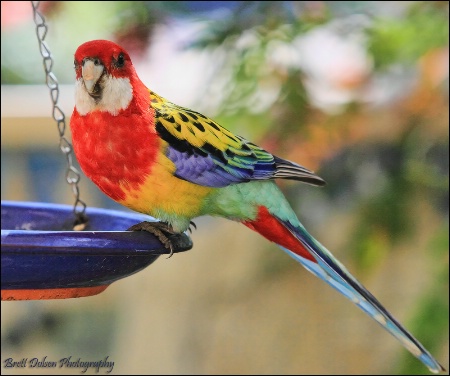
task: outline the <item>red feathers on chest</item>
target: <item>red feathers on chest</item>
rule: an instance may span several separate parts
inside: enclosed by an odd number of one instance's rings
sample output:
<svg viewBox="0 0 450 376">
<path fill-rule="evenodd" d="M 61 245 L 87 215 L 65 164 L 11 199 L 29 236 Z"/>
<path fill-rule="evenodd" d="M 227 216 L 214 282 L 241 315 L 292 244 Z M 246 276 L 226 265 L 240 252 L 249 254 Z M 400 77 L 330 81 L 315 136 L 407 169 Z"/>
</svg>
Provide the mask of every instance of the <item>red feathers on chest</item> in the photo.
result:
<svg viewBox="0 0 450 376">
<path fill-rule="evenodd" d="M 106 194 L 115 200 L 123 200 L 126 196 L 124 189 L 137 189 L 144 182 L 146 177 L 150 174 L 152 166 L 155 160 L 159 144 L 157 135 L 154 130 L 154 119 L 152 110 L 145 116 L 134 114 L 121 114 L 114 116 L 106 112 L 97 111 L 81 117 L 75 110 L 71 120 L 71 127 L 74 150 L 78 161 L 84 173 Z"/>
</svg>

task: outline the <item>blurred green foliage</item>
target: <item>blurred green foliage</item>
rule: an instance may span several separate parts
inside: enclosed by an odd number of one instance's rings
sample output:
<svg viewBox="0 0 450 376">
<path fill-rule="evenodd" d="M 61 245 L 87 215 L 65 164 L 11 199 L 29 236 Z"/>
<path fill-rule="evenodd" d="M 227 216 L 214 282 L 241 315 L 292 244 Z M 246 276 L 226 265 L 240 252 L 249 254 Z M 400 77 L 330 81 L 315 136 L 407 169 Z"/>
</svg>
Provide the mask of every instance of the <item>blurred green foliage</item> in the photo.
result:
<svg viewBox="0 0 450 376">
<path fill-rule="evenodd" d="M 431 240 L 429 246 L 430 251 L 436 259 L 444 260 L 447 259 L 447 263 L 434 264 L 435 281 L 429 288 L 418 304 L 408 326 L 415 335 L 420 338 L 423 345 L 432 353 L 436 353 L 444 343 L 445 337 L 444 333 L 448 334 L 449 328 L 448 283 L 449 279 L 448 258 L 449 243 L 448 232 L 448 224 L 443 224 L 439 230 Z M 420 370 L 413 358 L 403 355 L 400 364 L 398 371 L 399 374 L 417 375 L 423 374 L 423 370 Z"/>
<path fill-rule="evenodd" d="M 379 69 L 393 64 L 404 63 L 413 63 L 427 52 L 435 48 L 446 46 L 448 43 L 449 32 L 448 23 L 448 5 L 443 2 L 424 2 L 414 2 L 407 11 L 405 16 L 401 18 L 377 18 L 373 27 L 370 31 L 370 38 L 369 49 L 374 57 L 376 68 Z"/>
</svg>

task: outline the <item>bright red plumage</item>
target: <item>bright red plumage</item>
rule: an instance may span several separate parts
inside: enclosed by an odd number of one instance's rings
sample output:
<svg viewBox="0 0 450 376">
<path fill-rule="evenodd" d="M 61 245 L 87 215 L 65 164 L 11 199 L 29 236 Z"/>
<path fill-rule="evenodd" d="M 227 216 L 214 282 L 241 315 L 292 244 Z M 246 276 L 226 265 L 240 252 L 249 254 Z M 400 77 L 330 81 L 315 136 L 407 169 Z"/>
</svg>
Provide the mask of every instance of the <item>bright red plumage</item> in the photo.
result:
<svg viewBox="0 0 450 376">
<path fill-rule="evenodd" d="M 314 258 L 305 248 L 299 240 L 277 219 L 271 214 L 266 207 L 260 205 L 256 219 L 253 221 L 245 221 L 243 224 L 262 235 L 267 239 L 285 248 L 290 250 L 298 255 L 311 261 L 316 262 Z"/>
<path fill-rule="evenodd" d="M 160 141 L 154 131 L 153 111 L 148 111 L 148 117 L 143 117 L 132 113 L 127 116 L 114 116 L 106 112 L 94 112 L 81 117 L 75 109 L 72 117 L 71 124 L 75 152 L 85 174 L 93 180 L 103 192 L 115 200 L 124 200 L 126 196 L 125 190 L 136 189 L 141 185 L 150 173 L 160 145 Z M 102 143 L 96 143 L 96 139 L 101 139 Z M 128 127 L 131 122 L 133 128 Z"/>
</svg>

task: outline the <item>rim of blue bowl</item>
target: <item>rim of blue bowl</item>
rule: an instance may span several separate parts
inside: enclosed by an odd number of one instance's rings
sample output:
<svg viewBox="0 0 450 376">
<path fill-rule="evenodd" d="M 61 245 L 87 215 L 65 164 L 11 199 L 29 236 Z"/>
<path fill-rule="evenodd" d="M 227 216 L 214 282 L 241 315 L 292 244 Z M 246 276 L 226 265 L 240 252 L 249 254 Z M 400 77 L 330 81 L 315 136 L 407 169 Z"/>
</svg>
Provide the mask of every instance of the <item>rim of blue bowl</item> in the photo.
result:
<svg viewBox="0 0 450 376">
<path fill-rule="evenodd" d="M 144 231 L 127 231 L 126 229 L 132 225 L 144 221 L 155 221 L 154 218 L 142 214 L 109 209 L 87 207 L 86 214 L 89 218 L 89 226 L 87 230 L 81 231 L 66 230 L 74 221 L 73 206 L 62 204 L 35 202 L 11 201 L 1 200 L 2 226 L 1 234 L 2 242 L 2 254 L 20 253 L 59 254 L 106 254 L 111 255 L 128 254 L 132 255 L 157 254 L 169 254 L 170 250 L 165 247 L 156 236 Z M 192 241 L 186 233 L 172 235 L 169 237 L 174 253 L 186 251 L 192 248 Z M 30 218 L 23 218 L 22 222 L 13 226 L 7 222 L 17 220 L 21 217 L 20 213 L 28 214 Z M 17 227 L 11 229 L 3 227 Z M 45 228 L 36 228 L 40 226 Z"/>
</svg>

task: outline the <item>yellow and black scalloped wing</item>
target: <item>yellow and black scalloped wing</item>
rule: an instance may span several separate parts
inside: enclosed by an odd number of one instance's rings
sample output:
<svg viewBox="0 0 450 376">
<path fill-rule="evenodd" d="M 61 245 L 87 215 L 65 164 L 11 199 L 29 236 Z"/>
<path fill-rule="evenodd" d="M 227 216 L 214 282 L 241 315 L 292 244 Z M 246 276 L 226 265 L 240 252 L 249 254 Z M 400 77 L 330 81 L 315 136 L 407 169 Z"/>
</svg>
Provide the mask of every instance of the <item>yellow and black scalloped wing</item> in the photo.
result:
<svg viewBox="0 0 450 376">
<path fill-rule="evenodd" d="M 255 180 L 262 180 L 278 178 L 301 180 L 311 184 L 318 185 L 324 184 L 323 180 L 310 171 L 301 166 L 274 156 L 263 149 L 239 136 L 235 135 L 212 120 L 199 113 L 173 104 L 154 94 L 152 106 L 155 110 L 155 128 L 161 138 L 167 142 L 166 156 L 176 165 L 175 175 L 180 178 L 203 186 L 214 187 L 222 187 L 233 184 Z"/>
</svg>

